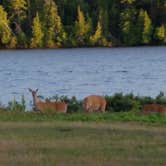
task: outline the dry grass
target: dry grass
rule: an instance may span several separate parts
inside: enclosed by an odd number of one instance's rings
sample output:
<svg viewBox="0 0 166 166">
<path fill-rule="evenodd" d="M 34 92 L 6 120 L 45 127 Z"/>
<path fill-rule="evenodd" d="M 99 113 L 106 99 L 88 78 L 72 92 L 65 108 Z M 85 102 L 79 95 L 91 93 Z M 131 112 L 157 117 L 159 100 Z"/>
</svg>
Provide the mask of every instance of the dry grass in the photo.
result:
<svg viewBox="0 0 166 166">
<path fill-rule="evenodd" d="M 53 166 L 57 165 L 63 166 L 67 165 L 68 166 L 78 165 L 85 166 L 119 166 L 123 165 L 127 166 L 148 165 L 153 166 L 162 165 L 164 166 L 166 162 L 166 127 L 160 126 L 145 125 L 137 123 L 124 123 L 120 122 L 106 123 L 93 123 L 88 122 L 84 123 L 80 122 L 4 122 L 0 124 L 0 165 L 5 166 L 30 166 Z"/>
</svg>

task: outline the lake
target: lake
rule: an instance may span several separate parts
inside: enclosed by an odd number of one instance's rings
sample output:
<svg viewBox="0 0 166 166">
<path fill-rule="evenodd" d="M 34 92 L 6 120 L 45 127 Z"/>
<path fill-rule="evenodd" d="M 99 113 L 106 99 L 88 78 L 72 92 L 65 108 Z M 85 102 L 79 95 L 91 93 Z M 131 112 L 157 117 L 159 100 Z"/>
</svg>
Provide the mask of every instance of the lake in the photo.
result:
<svg viewBox="0 0 166 166">
<path fill-rule="evenodd" d="M 0 100 L 4 105 L 15 97 L 19 101 L 22 95 L 25 95 L 26 102 L 32 100 L 31 94 L 29 93 L 28 88 L 39 89 L 39 95 L 46 97 L 50 97 L 56 95 L 60 95 L 75 96 L 79 99 L 81 99 L 87 95 L 92 94 L 111 95 L 117 92 L 129 93 L 131 92 L 136 95 L 151 96 L 153 97 L 159 94 L 160 91 L 166 92 L 166 47 L 135 47 L 131 48 L 89 48 L 67 49 L 30 50 L 0 50 Z"/>
</svg>

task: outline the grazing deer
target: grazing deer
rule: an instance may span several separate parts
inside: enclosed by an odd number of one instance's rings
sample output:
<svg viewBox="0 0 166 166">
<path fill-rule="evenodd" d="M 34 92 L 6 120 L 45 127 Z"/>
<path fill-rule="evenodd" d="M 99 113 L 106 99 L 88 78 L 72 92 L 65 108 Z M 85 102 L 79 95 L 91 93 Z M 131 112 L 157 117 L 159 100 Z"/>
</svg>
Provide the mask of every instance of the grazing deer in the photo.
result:
<svg viewBox="0 0 166 166">
<path fill-rule="evenodd" d="M 162 114 L 166 113 L 166 106 L 159 104 L 145 104 L 143 107 L 142 112 L 143 110 L 143 113 L 147 114 L 153 112 Z"/>
<path fill-rule="evenodd" d="M 44 111 L 49 110 L 61 113 L 66 113 L 67 111 L 67 104 L 64 102 L 58 102 L 42 101 L 39 100 L 37 95 L 38 89 L 34 90 L 33 90 L 29 88 L 29 90 L 32 94 L 33 100 L 33 110 L 35 111 L 46 112 Z"/>
<path fill-rule="evenodd" d="M 96 95 L 92 95 L 85 97 L 83 101 L 83 110 L 86 112 L 105 112 L 106 105 L 106 101 L 104 97 Z"/>
</svg>

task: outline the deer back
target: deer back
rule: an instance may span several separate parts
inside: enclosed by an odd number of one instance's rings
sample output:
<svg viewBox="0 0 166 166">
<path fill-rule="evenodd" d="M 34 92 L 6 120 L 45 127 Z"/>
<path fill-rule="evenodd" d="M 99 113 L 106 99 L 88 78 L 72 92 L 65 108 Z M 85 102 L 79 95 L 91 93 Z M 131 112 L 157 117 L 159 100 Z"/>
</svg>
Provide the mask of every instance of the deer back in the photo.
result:
<svg viewBox="0 0 166 166">
<path fill-rule="evenodd" d="M 42 112 L 47 112 L 45 111 L 50 110 L 56 113 L 59 113 L 57 112 L 62 113 L 66 113 L 67 111 L 67 104 L 63 102 L 51 102 L 48 101 L 44 102 L 37 102 L 36 104 L 37 110 L 38 110 Z"/>
<path fill-rule="evenodd" d="M 97 111 L 101 112 L 105 112 L 106 102 L 105 98 L 101 96 L 95 95 L 89 95 L 91 96 L 86 96 L 88 97 L 84 98 L 83 103 L 83 108 L 85 112 L 97 112 Z"/>
<path fill-rule="evenodd" d="M 143 107 L 142 111 L 144 112 L 142 113 L 146 113 L 145 114 L 153 112 L 159 113 L 163 114 L 161 113 L 166 113 L 166 106 L 159 104 L 145 104 Z"/>
</svg>

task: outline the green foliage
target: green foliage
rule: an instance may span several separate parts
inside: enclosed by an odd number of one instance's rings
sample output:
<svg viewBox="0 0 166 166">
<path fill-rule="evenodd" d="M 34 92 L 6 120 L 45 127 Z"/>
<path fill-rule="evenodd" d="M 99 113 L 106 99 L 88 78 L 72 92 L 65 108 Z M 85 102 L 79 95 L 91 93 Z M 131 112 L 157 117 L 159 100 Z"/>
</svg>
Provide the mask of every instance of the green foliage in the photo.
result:
<svg viewBox="0 0 166 166">
<path fill-rule="evenodd" d="M 36 13 L 36 15 L 33 21 L 32 32 L 32 36 L 30 46 L 31 48 L 42 47 L 43 42 L 42 40 L 44 35 L 41 28 L 41 24 L 38 13 Z"/>
<path fill-rule="evenodd" d="M 26 0 L 11 0 L 9 5 L 11 9 L 12 12 L 10 14 L 10 18 L 11 20 L 16 22 L 20 25 L 21 25 L 21 21 L 22 21 L 26 18 L 26 14 L 27 6 Z"/>
<path fill-rule="evenodd" d="M 166 41 L 166 34 L 165 27 L 162 23 L 162 25 L 158 27 L 157 26 L 155 30 L 154 37 L 155 39 L 160 41 L 161 43 L 165 43 Z"/>
<path fill-rule="evenodd" d="M 77 8 L 77 10 L 78 16 L 76 21 L 75 24 L 75 32 L 76 40 L 79 46 L 80 45 L 85 45 L 87 40 L 89 36 L 89 32 L 91 29 L 91 24 L 90 20 L 87 19 L 87 21 L 84 15 L 83 10 L 82 12 L 79 5 Z"/>
<path fill-rule="evenodd" d="M 109 111 L 114 111 L 116 112 L 123 111 L 138 110 L 140 106 L 140 104 L 138 100 L 136 100 L 135 96 L 132 94 L 128 94 L 124 95 L 121 93 L 117 93 L 112 96 L 107 96 L 105 97 L 107 102 L 107 106 L 106 110 Z"/>
<path fill-rule="evenodd" d="M 133 8 L 129 8 L 125 9 L 125 10 L 121 12 L 120 16 L 120 20 L 121 38 L 124 45 L 137 45 L 137 41 L 138 39 L 137 35 L 137 31 L 136 27 L 137 28 L 135 24 L 136 24 L 136 10 Z"/>
<path fill-rule="evenodd" d="M 8 104 L 7 108 L 5 108 L 9 111 L 21 112 L 25 112 L 26 110 L 26 104 L 24 96 L 22 96 L 21 101 L 21 102 L 16 101 L 14 97 L 13 101 L 10 101 Z"/>
<path fill-rule="evenodd" d="M 45 47 L 49 47 L 50 48 L 55 47 L 59 47 L 61 46 L 63 42 L 65 42 L 66 35 L 63 29 L 61 19 L 58 13 L 58 9 L 56 3 L 52 0 L 47 0 L 49 1 L 45 1 L 44 8 L 44 15 L 45 19 L 43 20 L 44 22 L 44 41 Z"/>
<path fill-rule="evenodd" d="M 104 45 L 102 46 L 107 46 L 107 42 L 105 37 L 103 36 L 103 32 L 102 25 L 100 21 L 100 19 L 97 24 L 97 26 L 96 30 L 94 34 L 90 36 L 90 42 L 94 47 L 95 45 L 97 46 Z"/>
<path fill-rule="evenodd" d="M 84 0 L 80 1 L 76 0 L 7 0 L 3 1 L 0 1 L 0 48 L 17 48 L 40 47 L 47 47 L 51 48 L 64 47 L 101 46 L 127 46 L 159 44 L 166 44 L 165 38 L 166 12 L 166 5 L 165 1 L 147 0 L 140 1 L 136 0 L 119 0 L 121 1 L 112 0 L 108 1 L 104 0 L 90 1 Z M 42 43 L 32 35 L 34 32 L 34 20 L 37 12 L 40 17 L 40 30 L 43 34 Z M 39 44 L 34 43 L 37 40 Z M 42 38 L 40 34 L 38 38 Z"/>
<path fill-rule="evenodd" d="M 9 26 L 9 21 L 7 17 L 7 14 L 4 9 L 3 6 L 0 6 L 0 43 L 1 47 L 3 44 L 4 46 L 10 43 L 11 37 L 12 37 L 11 30 Z"/>
<path fill-rule="evenodd" d="M 143 27 L 142 40 L 143 44 L 149 44 L 152 38 L 152 31 L 153 29 L 151 20 L 147 12 L 148 11 L 143 11 L 142 9 L 141 14 L 141 16 L 143 20 Z"/>
</svg>

